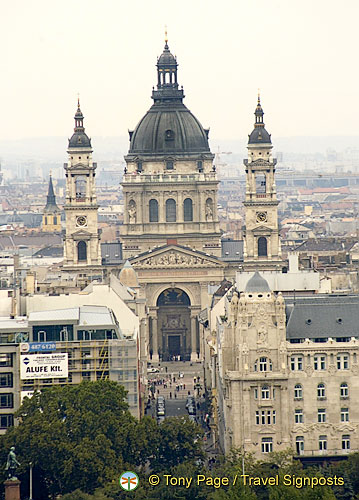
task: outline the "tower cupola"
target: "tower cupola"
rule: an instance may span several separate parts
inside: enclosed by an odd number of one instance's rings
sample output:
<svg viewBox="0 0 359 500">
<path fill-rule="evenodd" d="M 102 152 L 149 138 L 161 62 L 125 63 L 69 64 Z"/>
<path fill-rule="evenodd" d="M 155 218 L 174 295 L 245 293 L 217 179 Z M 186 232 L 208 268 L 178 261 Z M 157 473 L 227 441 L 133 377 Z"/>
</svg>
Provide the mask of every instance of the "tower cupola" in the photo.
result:
<svg viewBox="0 0 359 500">
<path fill-rule="evenodd" d="M 255 111 L 255 118 L 254 129 L 249 137 L 248 145 L 271 144 L 271 135 L 266 131 L 263 119 L 264 114 L 263 109 L 261 105 L 260 99 L 260 95 L 258 93 L 258 98 L 257 105 Z"/>
<path fill-rule="evenodd" d="M 176 57 L 170 52 L 168 44 L 167 36 L 166 36 L 164 48 L 162 54 L 158 57 L 156 67 L 157 65 L 157 90 L 153 90 L 152 95 L 153 102 L 182 102 L 184 97 L 183 90 L 178 88 L 177 70 L 178 66 Z"/>
<path fill-rule="evenodd" d="M 87 148 L 91 148 L 91 141 L 85 132 L 85 129 L 83 124 L 84 118 L 83 114 L 80 108 L 80 103 L 78 98 L 78 105 L 77 110 L 74 117 L 75 122 L 74 133 L 70 139 L 69 138 L 69 143 L 68 147 L 78 149 Z"/>
</svg>

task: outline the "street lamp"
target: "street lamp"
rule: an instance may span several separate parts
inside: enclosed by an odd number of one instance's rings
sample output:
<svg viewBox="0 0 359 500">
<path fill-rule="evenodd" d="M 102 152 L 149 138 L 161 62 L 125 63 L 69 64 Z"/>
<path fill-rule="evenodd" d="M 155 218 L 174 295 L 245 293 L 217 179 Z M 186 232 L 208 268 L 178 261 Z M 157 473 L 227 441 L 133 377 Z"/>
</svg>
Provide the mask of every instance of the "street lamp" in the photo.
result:
<svg viewBox="0 0 359 500">
<path fill-rule="evenodd" d="M 29 480 L 29 500 L 33 500 L 32 493 L 32 476 L 33 464 L 31 461 L 29 464 L 30 468 L 29 475 L 30 482 Z"/>
</svg>

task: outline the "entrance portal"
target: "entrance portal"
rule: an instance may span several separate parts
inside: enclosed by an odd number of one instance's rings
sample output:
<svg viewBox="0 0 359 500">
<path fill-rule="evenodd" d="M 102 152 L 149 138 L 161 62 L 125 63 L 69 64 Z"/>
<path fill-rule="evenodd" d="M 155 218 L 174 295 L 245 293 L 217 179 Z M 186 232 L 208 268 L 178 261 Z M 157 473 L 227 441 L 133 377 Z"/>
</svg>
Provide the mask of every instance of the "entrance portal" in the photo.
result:
<svg viewBox="0 0 359 500">
<path fill-rule="evenodd" d="M 170 358 L 181 355 L 181 339 L 180 335 L 168 335 L 168 350 Z"/>
<path fill-rule="evenodd" d="M 184 291 L 177 288 L 172 288 L 166 290 L 160 294 L 157 301 L 158 313 L 158 344 L 160 357 L 165 361 L 171 360 L 179 356 L 181 360 L 190 360 L 191 352 L 191 331 L 190 308 L 190 300 L 188 296 Z"/>
</svg>

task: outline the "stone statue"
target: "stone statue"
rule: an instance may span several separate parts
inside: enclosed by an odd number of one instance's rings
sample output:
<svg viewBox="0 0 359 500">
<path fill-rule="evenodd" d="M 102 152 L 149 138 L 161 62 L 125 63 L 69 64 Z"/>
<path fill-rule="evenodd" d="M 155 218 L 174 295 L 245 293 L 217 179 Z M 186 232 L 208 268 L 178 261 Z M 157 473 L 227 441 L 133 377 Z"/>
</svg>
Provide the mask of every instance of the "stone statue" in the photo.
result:
<svg viewBox="0 0 359 500">
<path fill-rule="evenodd" d="M 129 222 L 130 224 L 135 223 L 136 223 L 136 206 L 135 204 L 130 202 L 129 207 L 128 205 L 128 210 Z"/>
<path fill-rule="evenodd" d="M 230 304 L 231 314 L 235 324 L 237 320 L 238 310 L 238 301 L 239 301 L 238 297 L 238 293 L 235 291 L 234 290 L 233 295 Z"/>
<path fill-rule="evenodd" d="M 212 221 L 213 219 L 213 212 L 210 204 L 208 203 L 207 202 L 205 211 L 206 221 Z"/>
<path fill-rule="evenodd" d="M 258 329 L 258 343 L 266 343 L 267 341 L 267 330 L 265 326 L 265 325 L 262 324 Z"/>
<path fill-rule="evenodd" d="M 279 292 L 276 301 L 276 306 L 279 323 L 283 323 L 285 320 L 285 303 L 281 292 Z"/>
<path fill-rule="evenodd" d="M 15 475 L 15 473 L 17 466 L 20 466 L 20 463 L 17 461 L 15 451 L 15 446 L 11 447 L 7 458 L 6 468 L 4 469 L 8 471 L 8 479 L 11 480 L 17 480 L 17 478 Z"/>
</svg>

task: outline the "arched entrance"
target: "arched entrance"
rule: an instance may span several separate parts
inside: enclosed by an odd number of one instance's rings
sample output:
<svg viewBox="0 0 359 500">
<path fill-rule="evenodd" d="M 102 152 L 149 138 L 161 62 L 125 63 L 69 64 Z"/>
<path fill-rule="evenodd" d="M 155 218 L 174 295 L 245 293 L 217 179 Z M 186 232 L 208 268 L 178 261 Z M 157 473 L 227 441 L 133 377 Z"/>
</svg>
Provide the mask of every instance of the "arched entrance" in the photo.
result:
<svg viewBox="0 0 359 500">
<path fill-rule="evenodd" d="M 158 344 L 160 357 L 165 361 L 171 360 L 180 357 L 181 360 L 189 360 L 191 356 L 191 330 L 190 301 L 189 297 L 183 290 L 176 288 L 169 288 L 161 293 L 157 300 L 158 336 Z"/>
</svg>

